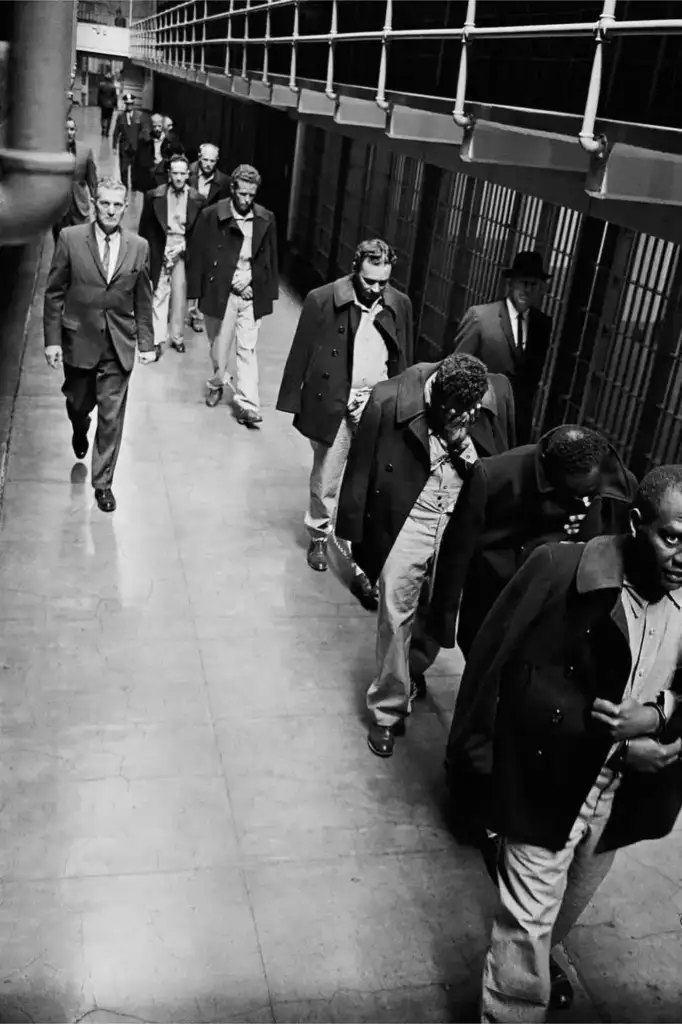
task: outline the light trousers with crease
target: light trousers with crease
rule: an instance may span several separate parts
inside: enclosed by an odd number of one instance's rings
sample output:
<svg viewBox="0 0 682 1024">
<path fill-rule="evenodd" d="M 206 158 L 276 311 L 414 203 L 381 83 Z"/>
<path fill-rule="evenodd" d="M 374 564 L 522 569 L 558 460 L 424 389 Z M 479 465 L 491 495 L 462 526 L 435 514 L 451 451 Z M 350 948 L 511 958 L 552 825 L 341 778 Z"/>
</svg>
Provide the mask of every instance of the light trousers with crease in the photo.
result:
<svg viewBox="0 0 682 1024">
<path fill-rule="evenodd" d="M 169 341 L 173 344 L 184 343 L 184 332 L 187 303 L 187 291 L 185 261 L 181 257 L 174 265 L 170 274 L 163 268 L 153 296 L 153 320 L 154 342 L 156 346 L 162 345 Z"/>
<path fill-rule="evenodd" d="M 217 388 L 227 384 L 233 389 L 235 405 L 241 409 L 258 413 L 260 409 L 259 394 L 259 373 L 256 348 L 261 320 L 255 320 L 252 301 L 231 293 L 222 319 L 205 315 L 204 321 L 213 368 L 213 377 L 209 382 L 209 387 Z M 229 371 L 233 350 L 236 356 L 236 374 L 234 379 Z"/>
</svg>

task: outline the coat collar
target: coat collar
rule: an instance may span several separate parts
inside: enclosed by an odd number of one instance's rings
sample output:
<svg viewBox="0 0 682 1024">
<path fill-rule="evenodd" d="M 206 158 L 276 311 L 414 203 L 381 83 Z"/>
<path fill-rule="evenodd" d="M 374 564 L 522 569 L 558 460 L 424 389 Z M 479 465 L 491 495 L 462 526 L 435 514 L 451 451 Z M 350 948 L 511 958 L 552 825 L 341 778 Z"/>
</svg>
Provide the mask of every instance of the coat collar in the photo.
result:
<svg viewBox="0 0 682 1024">
<path fill-rule="evenodd" d="M 253 213 L 252 259 L 255 257 L 264 239 L 271 221 L 271 214 L 264 207 L 254 203 Z M 231 199 L 227 197 L 218 201 L 215 205 L 217 215 L 219 222 L 230 222 L 235 225 L 235 230 L 241 233 L 241 229 L 236 226 Z"/>
<path fill-rule="evenodd" d="M 333 281 L 333 295 L 334 303 L 337 308 L 352 304 L 356 301 L 356 296 L 353 284 L 353 275 L 351 274 Z M 397 313 L 397 301 L 399 293 L 389 284 L 384 291 L 383 296 L 383 305 L 392 311 L 394 315 Z"/>
<path fill-rule="evenodd" d="M 623 547 L 625 539 L 623 536 L 598 536 L 586 543 L 578 567 L 576 578 L 576 586 L 579 593 L 588 593 L 596 590 L 613 589 L 622 590 L 624 573 L 623 560 Z"/>
<path fill-rule="evenodd" d="M 627 477 L 627 472 L 620 456 L 614 447 L 608 444 L 608 452 L 603 471 L 602 480 L 599 497 L 608 499 L 624 501 L 629 501 L 630 489 Z M 550 439 L 555 431 L 562 428 L 557 427 L 542 436 L 535 446 L 534 457 L 537 486 L 540 493 L 545 494 L 552 492 L 554 488 L 548 479 L 546 475 L 543 463 L 543 457 Z"/>
<path fill-rule="evenodd" d="M 424 413 L 426 408 L 425 391 L 425 383 L 436 371 L 440 363 L 419 363 L 412 366 L 401 374 L 398 389 L 396 408 L 396 423 L 404 423 Z"/>
</svg>

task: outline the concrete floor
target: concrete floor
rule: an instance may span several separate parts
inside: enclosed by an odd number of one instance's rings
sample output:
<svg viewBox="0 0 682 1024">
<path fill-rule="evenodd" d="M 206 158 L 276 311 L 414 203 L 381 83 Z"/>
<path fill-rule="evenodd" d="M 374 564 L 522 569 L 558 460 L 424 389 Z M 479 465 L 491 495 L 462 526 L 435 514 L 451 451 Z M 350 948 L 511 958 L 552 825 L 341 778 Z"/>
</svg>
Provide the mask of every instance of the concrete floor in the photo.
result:
<svg viewBox="0 0 682 1024">
<path fill-rule="evenodd" d="M 74 462 L 58 379 L 43 363 L 39 295 L 35 303 L 16 413 L 0 535 L 2 766 L 0 948 L 2 1021 L 447 1021 L 472 1019 L 493 891 L 476 854 L 453 843 L 443 822 L 442 757 L 460 662 L 451 652 L 437 662 L 427 703 L 417 709 L 393 760 L 379 761 L 366 748 L 362 698 L 373 671 L 374 619 L 352 599 L 336 573 L 314 574 L 306 567 L 303 521 L 310 450 L 273 404 L 296 319 L 298 304 L 285 289 L 273 317 L 265 320 L 259 345 L 265 418 L 260 432 L 240 428 L 226 406 L 206 409 L 202 391 L 208 368 L 205 336 L 187 332 L 188 352 L 134 370 L 125 439 L 114 487 L 120 509 L 111 517 L 94 508 L 87 467 Z M 680 1019 L 679 981 L 682 964 L 682 831 L 661 844 L 645 844 L 622 856 L 568 950 L 585 985 L 566 1020 L 672 1021 Z M 102 171 L 111 168 L 110 149 L 93 134 Z M 87 111 L 85 127 L 93 128 L 96 112 Z"/>
</svg>

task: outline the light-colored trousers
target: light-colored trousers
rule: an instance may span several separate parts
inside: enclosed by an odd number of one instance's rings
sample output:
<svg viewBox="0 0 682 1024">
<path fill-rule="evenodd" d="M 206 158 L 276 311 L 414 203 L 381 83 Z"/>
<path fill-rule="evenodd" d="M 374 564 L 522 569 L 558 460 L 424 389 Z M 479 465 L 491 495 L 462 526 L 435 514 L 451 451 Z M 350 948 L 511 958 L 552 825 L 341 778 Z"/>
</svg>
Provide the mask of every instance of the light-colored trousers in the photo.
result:
<svg viewBox="0 0 682 1024">
<path fill-rule="evenodd" d="M 440 540 L 449 518 L 448 513 L 436 514 L 421 511 L 415 507 L 406 520 L 388 556 L 379 579 L 379 599 L 376 650 L 378 672 L 367 692 L 366 701 L 371 717 L 377 725 L 391 727 L 410 713 L 411 674 L 422 674 L 434 661 L 439 649 L 426 633 L 426 623 L 431 589 L 430 584 Z"/>
<path fill-rule="evenodd" d="M 522 1024 L 545 1021 L 551 993 L 549 966 L 551 948 L 564 940 L 590 901 L 612 865 L 615 851 L 594 853 L 611 813 L 615 785 L 603 789 L 597 783 L 588 794 L 564 847 L 558 852 L 531 845 L 504 841 L 498 870 L 499 908 L 492 929 L 490 945 L 484 965 L 481 1010 L 481 1022 L 512 1022 Z"/>
<path fill-rule="evenodd" d="M 235 405 L 244 410 L 259 412 L 259 374 L 256 348 L 261 320 L 254 319 L 253 302 L 235 294 L 230 293 L 223 319 L 205 315 L 205 326 L 213 367 L 213 376 L 208 387 L 220 387 L 227 383 L 233 390 Z M 236 380 L 234 380 L 228 368 L 234 348 L 236 352 Z"/>
<path fill-rule="evenodd" d="M 155 346 L 165 344 L 170 338 L 171 344 L 178 344 L 184 341 L 185 316 L 187 304 L 187 292 L 185 263 L 183 258 L 179 258 L 174 265 L 170 274 L 163 268 L 153 296 L 153 325 Z M 170 333 L 169 330 L 169 309 L 170 311 Z"/>
</svg>

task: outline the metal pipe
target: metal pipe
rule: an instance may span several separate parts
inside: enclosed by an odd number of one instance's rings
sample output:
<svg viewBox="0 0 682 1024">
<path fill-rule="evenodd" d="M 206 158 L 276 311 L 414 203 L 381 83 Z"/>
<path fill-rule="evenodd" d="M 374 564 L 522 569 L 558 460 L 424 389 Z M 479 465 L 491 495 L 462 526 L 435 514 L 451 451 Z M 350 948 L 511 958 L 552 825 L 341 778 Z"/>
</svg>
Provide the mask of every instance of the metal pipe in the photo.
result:
<svg viewBox="0 0 682 1024">
<path fill-rule="evenodd" d="M 392 32 L 392 0 L 386 0 L 386 7 L 384 28 L 381 34 L 381 54 L 376 96 L 375 101 L 378 107 L 387 112 L 389 105 L 386 96 L 387 67 L 389 38 Z"/>
<path fill-rule="evenodd" d="M 295 93 L 299 92 L 299 88 L 296 81 L 297 73 L 297 46 L 299 38 L 299 0 L 294 0 L 294 19 L 293 34 L 291 40 L 290 71 L 289 80 L 289 89 Z"/>
<path fill-rule="evenodd" d="M 241 77 L 246 80 L 248 76 L 248 50 L 247 46 L 249 38 L 249 22 L 248 13 L 250 4 L 250 0 L 246 0 L 246 15 L 244 23 L 243 36 L 242 59 Z"/>
<path fill-rule="evenodd" d="M 230 4 L 228 14 L 228 22 L 224 72 L 225 76 L 230 77 L 231 75 L 230 49 L 232 38 L 232 15 L 234 8 L 234 0 L 230 0 Z"/>
<path fill-rule="evenodd" d="M 464 106 L 466 92 L 468 69 L 468 57 L 469 31 L 475 27 L 476 0 L 468 0 L 467 9 L 462 39 L 455 105 L 452 115 L 454 122 L 460 127 L 466 130 L 472 127 L 474 123 L 473 116 L 465 113 Z"/>
<path fill-rule="evenodd" d="M 327 74 L 325 92 L 326 96 L 332 101 L 336 99 L 336 94 L 333 87 L 334 77 L 335 51 L 335 39 L 338 29 L 338 21 L 337 0 L 332 0 L 332 8 L 327 70 Z"/>
<path fill-rule="evenodd" d="M 599 156 L 603 156 L 606 149 L 606 139 L 603 135 L 595 136 L 594 131 L 601 89 L 603 62 L 603 45 L 607 32 L 612 28 L 615 21 L 615 12 L 616 0 L 605 0 L 600 18 L 595 30 L 595 51 L 582 126 L 578 136 L 581 145 L 588 153 Z"/>
<path fill-rule="evenodd" d="M 72 25 L 72 6 L 68 3 L 56 3 L 51 0 L 34 0 L 34 2 L 16 4 L 14 39 L 10 48 L 9 69 L 10 110 L 7 129 L 7 148 L 0 148 L 0 245 L 20 245 L 44 230 L 56 220 L 68 200 L 75 163 L 74 158 L 65 150 L 64 127 L 66 105 L 65 86 L 69 74 Z"/>
</svg>

